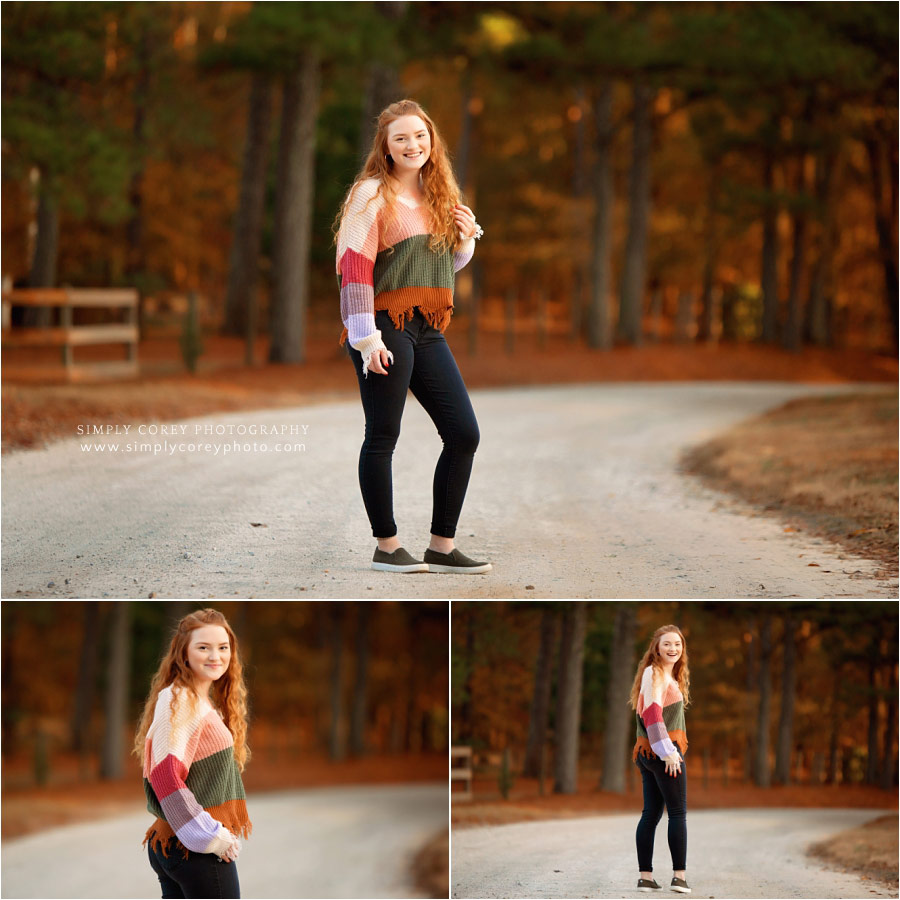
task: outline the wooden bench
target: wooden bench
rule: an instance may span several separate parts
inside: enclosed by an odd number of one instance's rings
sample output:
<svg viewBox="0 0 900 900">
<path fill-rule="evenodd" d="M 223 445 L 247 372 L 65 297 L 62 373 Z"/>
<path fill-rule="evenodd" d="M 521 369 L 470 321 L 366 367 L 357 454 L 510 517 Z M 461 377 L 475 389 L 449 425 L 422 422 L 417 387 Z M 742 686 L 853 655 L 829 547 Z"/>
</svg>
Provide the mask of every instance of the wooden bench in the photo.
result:
<svg viewBox="0 0 900 900">
<path fill-rule="evenodd" d="M 5 347 L 22 348 L 50 346 L 62 346 L 64 373 L 68 381 L 86 381 L 102 379 L 134 377 L 140 374 L 137 353 L 139 333 L 137 322 L 138 292 L 134 289 L 35 288 L 2 291 L 2 342 Z M 11 310 L 13 306 L 61 308 L 61 323 L 59 327 L 39 328 L 11 327 Z M 127 360 L 74 364 L 73 347 L 108 343 L 127 343 Z M 77 307 L 110 308 L 125 308 L 127 321 L 123 323 L 73 325 L 72 310 Z M 58 368 L 27 366 L 3 366 L 3 376 L 19 379 L 43 378 L 59 374 Z"/>
<path fill-rule="evenodd" d="M 472 780 L 473 776 L 472 761 L 472 748 L 465 746 L 451 747 L 451 766 L 450 770 L 451 786 L 451 798 L 461 800 L 473 800 Z M 454 791 L 452 784 L 456 781 L 463 781 L 463 789 Z M 460 760 L 463 765 L 457 766 L 453 765 L 456 760 Z"/>
</svg>

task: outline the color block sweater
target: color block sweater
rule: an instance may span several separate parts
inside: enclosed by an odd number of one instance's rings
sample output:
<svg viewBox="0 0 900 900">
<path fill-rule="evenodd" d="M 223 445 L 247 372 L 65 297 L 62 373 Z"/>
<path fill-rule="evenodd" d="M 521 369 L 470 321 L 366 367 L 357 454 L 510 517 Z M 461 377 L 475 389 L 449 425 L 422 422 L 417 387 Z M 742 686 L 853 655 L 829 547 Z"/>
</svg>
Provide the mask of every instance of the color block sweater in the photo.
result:
<svg viewBox="0 0 900 900">
<path fill-rule="evenodd" d="M 647 666 L 644 671 L 636 711 L 636 741 L 633 751 L 633 761 L 642 753 L 649 757 L 666 757 L 676 752 L 676 745 L 684 755 L 688 745 L 685 722 L 683 696 L 676 682 L 658 677 L 654 683 L 652 666 Z"/>
<path fill-rule="evenodd" d="M 146 738 L 143 775 L 149 811 L 158 817 L 145 836 L 167 855 L 166 843 L 174 835 L 186 859 L 189 851 L 221 855 L 232 843 L 231 835 L 249 835 L 252 825 L 247 814 L 243 784 L 233 751 L 233 736 L 220 715 L 206 699 L 198 699 L 193 708 L 184 690 L 177 689 L 174 714 L 169 712 L 174 688 L 170 685 L 159 692 L 152 723 Z"/>
<path fill-rule="evenodd" d="M 340 340 L 341 345 L 345 340 L 362 353 L 366 364 L 371 352 L 384 346 L 374 316 L 376 310 L 387 310 L 396 328 L 402 329 L 418 306 L 428 323 L 443 332 L 448 325 L 452 314 L 455 273 L 465 266 L 473 256 L 475 239 L 470 237 L 455 251 L 435 252 L 429 248 L 428 217 L 424 206 L 402 196 L 397 198 L 396 218 L 388 222 L 384 197 L 376 193 L 381 180 L 370 177 L 359 184 L 341 222 L 337 240 L 336 270 L 344 328 Z"/>
</svg>

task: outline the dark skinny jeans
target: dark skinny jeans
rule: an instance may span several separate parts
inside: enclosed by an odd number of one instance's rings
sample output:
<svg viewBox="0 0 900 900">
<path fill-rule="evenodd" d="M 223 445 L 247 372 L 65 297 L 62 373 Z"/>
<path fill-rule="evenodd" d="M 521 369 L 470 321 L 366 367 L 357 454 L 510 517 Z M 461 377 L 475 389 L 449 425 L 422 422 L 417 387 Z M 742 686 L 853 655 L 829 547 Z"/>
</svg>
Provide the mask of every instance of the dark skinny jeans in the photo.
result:
<svg viewBox="0 0 900 900">
<path fill-rule="evenodd" d="M 636 841 L 639 871 L 652 871 L 654 839 L 657 826 L 662 816 L 664 805 L 668 814 L 668 840 L 674 871 L 686 870 L 687 833 L 686 820 L 686 766 L 682 758 L 681 772 L 676 777 L 666 774 L 664 761 L 656 756 L 650 758 L 640 753 L 636 761 L 642 775 L 644 803 L 642 815 L 636 830 Z"/>
<path fill-rule="evenodd" d="M 162 891 L 161 898 L 211 898 L 217 900 L 240 898 L 240 890 L 236 862 L 223 862 L 214 854 L 189 852 L 188 860 L 184 858 L 183 850 L 177 846 L 176 838 L 170 838 L 166 850 L 167 856 L 156 850 L 153 842 L 148 842 L 148 852 L 150 864 L 159 879 Z"/>
<path fill-rule="evenodd" d="M 392 477 L 392 457 L 400 433 L 401 419 L 409 389 L 432 419 L 443 441 L 443 449 L 437 462 L 432 485 L 432 534 L 453 538 L 469 481 L 475 451 L 480 439 L 479 429 L 469 396 L 453 355 L 442 333 L 428 324 L 419 309 L 415 308 L 414 316 L 402 330 L 396 329 L 387 311 L 375 311 L 375 322 L 385 345 L 393 354 L 393 362 L 386 367 L 387 376 L 369 370 L 368 377 L 363 377 L 361 353 L 346 344 L 357 375 L 365 418 L 365 438 L 360 451 L 358 473 L 361 492 L 374 537 L 387 538 L 398 534 L 393 512 Z"/>
</svg>

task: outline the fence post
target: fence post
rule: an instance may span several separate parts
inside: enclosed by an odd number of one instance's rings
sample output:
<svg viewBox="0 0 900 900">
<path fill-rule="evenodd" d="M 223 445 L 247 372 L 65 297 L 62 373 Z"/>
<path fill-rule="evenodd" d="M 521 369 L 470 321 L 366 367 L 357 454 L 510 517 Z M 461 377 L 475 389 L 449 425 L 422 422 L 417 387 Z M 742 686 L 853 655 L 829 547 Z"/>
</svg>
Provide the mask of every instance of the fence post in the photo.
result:
<svg viewBox="0 0 900 900">
<path fill-rule="evenodd" d="M 126 323 L 138 329 L 139 325 L 138 318 L 138 310 L 140 299 L 138 295 L 135 303 L 127 307 L 125 319 Z M 127 343 L 127 361 L 137 363 L 137 347 L 140 336 L 139 329 L 138 331 L 137 338 Z"/>
<path fill-rule="evenodd" d="M 72 309 L 69 293 L 70 292 L 66 291 L 66 303 L 60 307 L 60 319 L 61 327 L 68 332 L 72 327 L 73 322 Z M 65 342 L 62 347 L 63 364 L 66 370 L 67 377 L 73 364 L 73 350 L 70 340 L 70 335 L 67 333 Z"/>
</svg>

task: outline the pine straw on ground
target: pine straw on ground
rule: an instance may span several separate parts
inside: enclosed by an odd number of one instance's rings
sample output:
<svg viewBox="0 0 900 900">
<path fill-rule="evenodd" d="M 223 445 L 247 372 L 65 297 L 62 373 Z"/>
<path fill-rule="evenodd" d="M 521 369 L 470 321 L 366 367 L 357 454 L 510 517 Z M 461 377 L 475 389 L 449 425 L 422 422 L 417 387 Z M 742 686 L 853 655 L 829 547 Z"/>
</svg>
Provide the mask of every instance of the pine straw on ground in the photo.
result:
<svg viewBox="0 0 900 900">
<path fill-rule="evenodd" d="M 724 490 L 732 491 L 788 519 L 790 528 L 804 528 L 843 543 L 850 551 L 884 562 L 887 575 L 897 572 L 896 463 L 896 393 L 874 409 L 862 401 L 851 407 L 819 400 L 787 405 L 785 411 L 746 425 L 697 450 L 684 465 Z M 183 371 L 176 334 L 150 336 L 140 343 L 141 379 L 95 384 L 32 384 L 4 379 L 2 394 L 2 451 L 40 448 L 57 439 L 78 436 L 78 428 L 164 422 L 219 412 L 295 407 L 358 398 L 358 390 L 348 357 L 332 334 L 321 331 L 309 339 L 305 363 L 243 365 L 244 345 L 240 338 L 208 336 L 196 375 Z M 758 344 L 706 345 L 662 343 L 600 351 L 555 335 L 540 343 L 534 335 L 519 335 L 510 353 L 502 334 L 480 334 L 475 354 L 469 351 L 465 318 L 452 324 L 447 336 L 469 388 L 606 382 L 727 381 L 790 381 L 812 383 L 882 382 L 895 386 L 899 372 L 896 356 L 857 350 L 805 349 L 797 353 Z M 4 370 L 30 362 L 58 363 L 58 351 L 5 351 Z M 97 361 L 122 348 L 79 347 L 79 361 Z M 267 359 L 268 339 L 258 339 L 255 359 Z"/>
<path fill-rule="evenodd" d="M 168 421 L 222 411 L 255 410 L 359 398 L 350 361 L 333 336 L 310 338 L 304 364 L 243 366 L 244 343 L 238 338 L 209 337 L 195 376 L 185 372 L 180 362 L 177 336 L 160 335 L 141 342 L 138 354 L 143 372 L 140 380 L 93 384 L 31 383 L 10 380 L 5 373 L 32 360 L 47 364 L 59 356 L 42 358 L 39 351 L 6 350 L 3 356 L 2 451 L 40 447 L 51 440 L 76 436 L 78 424 L 107 425 Z M 865 381 L 897 383 L 897 357 L 856 350 L 823 350 L 810 347 L 798 353 L 753 344 L 717 345 L 660 344 L 595 351 L 560 337 L 549 337 L 543 345 L 532 336 L 520 336 L 510 354 L 501 335 L 481 334 L 475 353 L 470 356 L 465 323 L 453 323 L 447 337 L 469 388 L 602 382 L 728 380 L 773 380 L 830 383 Z M 77 360 L 86 362 L 109 358 L 109 347 L 83 347 Z M 266 360 L 267 342 L 263 338 L 256 344 L 256 360 Z"/>
<path fill-rule="evenodd" d="M 413 861 L 412 870 L 419 896 L 431 898 L 445 898 L 449 896 L 449 829 L 444 829 L 427 842 L 417 854 Z"/>
<path fill-rule="evenodd" d="M 577 794 L 552 794 L 552 779 L 547 779 L 544 796 L 540 796 L 537 779 L 517 777 L 507 801 L 501 800 L 496 778 L 476 777 L 473 786 L 475 799 L 471 801 L 453 800 L 450 821 L 454 828 L 562 818 L 570 818 L 639 811 L 642 803 L 638 778 L 621 794 L 598 790 L 598 773 L 584 772 L 580 776 Z M 690 771 L 690 804 L 692 809 L 776 807 L 897 809 L 898 793 L 862 785 L 820 786 L 795 785 L 764 788 L 733 782 L 724 787 L 720 778 L 711 776 L 705 788 L 700 771 Z"/>
<path fill-rule="evenodd" d="M 4 760 L 2 803 L 2 838 L 7 839 L 66 824 L 105 818 L 142 810 L 146 805 L 139 766 L 132 760 L 125 778 L 101 781 L 93 777 L 83 782 L 78 781 L 77 760 L 63 756 L 53 764 L 53 783 L 44 787 L 32 787 L 26 759 Z M 262 750 L 252 758 L 243 775 L 243 782 L 248 793 L 337 785 L 390 784 L 442 780 L 446 778 L 447 760 L 445 754 L 404 754 L 365 757 L 336 763 L 320 756 L 304 756 L 292 759 L 273 758 Z"/>
<path fill-rule="evenodd" d="M 810 846 L 809 853 L 841 871 L 857 873 L 864 879 L 873 879 L 887 883 L 896 890 L 898 886 L 898 815 L 886 815 L 860 826 L 843 832 L 825 841 Z"/>
<path fill-rule="evenodd" d="M 736 495 L 785 522 L 786 530 L 806 532 L 835 541 L 851 552 L 883 563 L 885 576 L 896 576 L 898 567 L 898 395 L 896 389 L 883 392 L 828 396 L 794 400 L 742 423 L 686 453 L 682 459 L 683 470 L 698 475 L 711 486 Z"/>
</svg>

